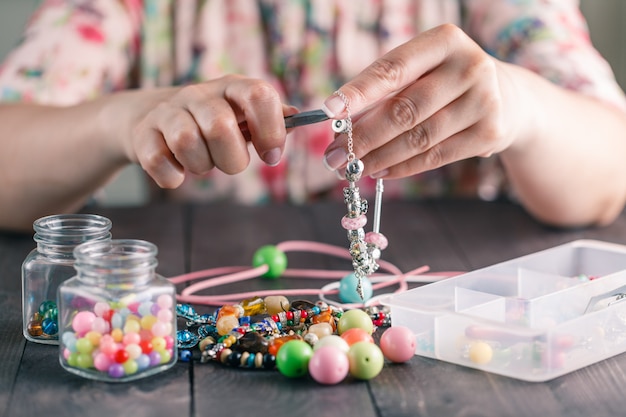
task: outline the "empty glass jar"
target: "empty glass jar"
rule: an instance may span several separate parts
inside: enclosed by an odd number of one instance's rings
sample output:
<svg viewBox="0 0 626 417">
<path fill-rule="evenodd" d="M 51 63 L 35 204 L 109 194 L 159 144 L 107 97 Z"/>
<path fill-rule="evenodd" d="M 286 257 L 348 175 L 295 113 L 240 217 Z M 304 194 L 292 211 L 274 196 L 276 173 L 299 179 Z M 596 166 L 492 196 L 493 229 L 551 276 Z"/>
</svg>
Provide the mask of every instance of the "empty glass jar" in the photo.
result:
<svg viewBox="0 0 626 417">
<path fill-rule="evenodd" d="M 113 240 L 104 242 L 87 242 L 78 246 L 74 251 L 76 276 L 64 282 L 59 288 L 60 362 L 66 370 L 87 378 L 112 382 L 123 382 L 148 376 L 170 368 L 177 361 L 175 298 L 175 286 L 156 273 L 157 259 L 157 247 L 152 243 L 140 240 Z"/>
<path fill-rule="evenodd" d="M 107 241 L 111 239 L 111 221 L 103 216 L 88 214 L 64 214 L 44 217 L 37 220 L 33 223 L 34 237 L 37 247 L 31 251 L 22 263 L 22 292 L 23 334 L 29 341 L 48 344 L 58 344 L 57 304 L 56 299 L 58 287 L 64 281 L 75 275 L 73 250 L 80 244 L 89 241 Z"/>
</svg>

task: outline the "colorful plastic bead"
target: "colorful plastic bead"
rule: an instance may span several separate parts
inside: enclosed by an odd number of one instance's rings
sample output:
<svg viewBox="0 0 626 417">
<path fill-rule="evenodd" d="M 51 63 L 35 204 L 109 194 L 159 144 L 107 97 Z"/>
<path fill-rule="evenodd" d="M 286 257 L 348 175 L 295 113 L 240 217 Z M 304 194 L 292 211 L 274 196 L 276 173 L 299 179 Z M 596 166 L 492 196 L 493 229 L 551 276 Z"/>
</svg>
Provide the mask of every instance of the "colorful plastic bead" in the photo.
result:
<svg viewBox="0 0 626 417">
<path fill-rule="evenodd" d="M 340 280 L 339 287 L 339 298 L 344 303 L 360 303 L 369 300 L 373 294 L 373 290 L 371 282 L 366 276 L 361 279 L 361 287 L 363 291 L 363 299 L 357 291 L 358 280 L 355 274 L 351 273 Z"/>
<path fill-rule="evenodd" d="M 342 381 L 348 374 L 350 366 L 347 354 L 341 348 L 331 345 L 327 345 L 315 350 L 308 364 L 308 369 L 311 376 L 317 382 L 322 384 L 333 385 Z"/>
<path fill-rule="evenodd" d="M 362 328 L 355 327 L 344 331 L 340 336 L 347 343 L 349 347 L 358 342 L 364 341 L 370 343 L 374 343 L 374 339 L 373 339 L 372 335 Z"/>
<path fill-rule="evenodd" d="M 394 326 L 385 330 L 381 336 L 380 341 L 380 347 L 385 357 L 393 362 L 400 363 L 408 361 L 415 354 L 416 346 L 416 339 L 414 334 L 409 328 L 402 326 Z"/>
<path fill-rule="evenodd" d="M 292 378 L 298 378 L 307 375 L 309 362 L 313 354 L 313 350 L 311 346 L 302 340 L 291 340 L 284 344 L 278 351 L 276 358 L 276 366 L 278 369 L 284 376 Z"/>
<path fill-rule="evenodd" d="M 268 265 L 268 271 L 262 276 L 264 277 L 274 279 L 280 277 L 287 267 L 287 258 L 286 254 L 275 246 L 271 245 L 265 245 L 260 248 L 254 253 L 252 263 L 255 268 L 264 265 Z"/>
<path fill-rule="evenodd" d="M 382 370 L 384 363 L 384 357 L 382 352 L 376 344 L 362 341 L 356 343 L 351 346 L 348 352 L 348 356 L 350 367 L 349 372 L 353 377 L 364 380 L 368 380 L 377 376 Z"/>
<path fill-rule="evenodd" d="M 322 347 L 327 346 L 333 346 L 338 348 L 344 352 L 344 354 L 348 352 L 350 347 L 348 343 L 340 336 L 336 335 L 330 335 L 319 340 L 313 347 L 314 351 Z"/>
<path fill-rule="evenodd" d="M 337 329 L 340 335 L 347 330 L 351 328 L 360 328 L 366 331 L 370 334 L 372 334 L 374 329 L 372 321 L 370 317 L 367 313 L 362 310 L 358 309 L 354 309 L 344 312 L 339 320 L 337 325 Z"/>
<path fill-rule="evenodd" d="M 489 363 L 493 356 L 493 350 L 491 346 L 487 343 L 482 341 L 476 341 L 471 343 L 469 350 L 469 359 L 473 362 L 477 364 L 483 365 Z"/>
</svg>

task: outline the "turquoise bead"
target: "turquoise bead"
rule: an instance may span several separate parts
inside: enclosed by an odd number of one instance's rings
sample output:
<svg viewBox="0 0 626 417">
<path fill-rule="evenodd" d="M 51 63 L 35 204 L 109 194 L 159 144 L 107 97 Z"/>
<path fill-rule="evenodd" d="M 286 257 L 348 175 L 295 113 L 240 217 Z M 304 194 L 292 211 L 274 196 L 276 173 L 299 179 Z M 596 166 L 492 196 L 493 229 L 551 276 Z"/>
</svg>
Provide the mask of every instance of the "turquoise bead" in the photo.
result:
<svg viewBox="0 0 626 417">
<path fill-rule="evenodd" d="M 255 252 L 252 262 L 254 268 L 264 265 L 268 265 L 268 271 L 262 276 L 264 277 L 274 279 L 280 277 L 287 267 L 287 259 L 286 254 L 273 245 L 264 245 Z"/>
<path fill-rule="evenodd" d="M 294 378 L 302 377 L 308 374 L 308 365 L 313 353 L 313 348 L 307 343 L 302 340 L 292 340 L 283 344 L 279 349 L 276 355 L 276 366 L 280 373 L 287 377 Z"/>
<path fill-rule="evenodd" d="M 339 298 L 344 303 L 361 303 L 370 299 L 373 294 L 373 290 L 371 282 L 368 278 L 364 277 L 361 281 L 363 292 L 363 300 L 357 291 L 358 280 L 355 274 L 352 273 L 341 279 L 339 286 Z"/>
</svg>

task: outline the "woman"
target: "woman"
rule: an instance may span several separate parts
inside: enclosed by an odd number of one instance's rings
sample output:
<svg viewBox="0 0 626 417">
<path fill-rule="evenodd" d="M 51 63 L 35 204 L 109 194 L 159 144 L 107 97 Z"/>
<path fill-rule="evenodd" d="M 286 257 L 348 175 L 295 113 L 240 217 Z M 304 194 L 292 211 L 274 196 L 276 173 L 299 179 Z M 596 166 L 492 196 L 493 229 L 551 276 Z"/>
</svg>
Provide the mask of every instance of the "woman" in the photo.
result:
<svg viewBox="0 0 626 417">
<path fill-rule="evenodd" d="M 77 210 L 125 165 L 138 162 L 155 183 L 179 196 L 208 199 L 229 198 L 252 204 L 270 198 L 301 202 L 334 193 L 345 184 L 336 179 L 346 159 L 346 135 L 334 139 L 328 124 L 298 128 L 286 138 L 283 117 L 301 110 L 322 107 L 331 118 L 344 118 L 348 109 L 333 91 L 340 89 L 349 101 L 354 121 L 354 153 L 364 162 L 366 178 L 359 184 L 366 194 L 376 178 L 395 179 L 386 183 L 386 198 L 453 194 L 494 195 L 505 187 L 497 168 L 501 164 L 515 196 L 538 220 L 563 227 L 610 223 L 622 209 L 626 195 L 626 167 L 619 158 L 626 152 L 626 101 L 609 68 L 590 43 L 583 18 L 571 1 L 439 0 L 303 1 L 255 0 L 206 1 L 170 0 L 85 0 L 78 2 L 52 0 L 45 2 L 31 20 L 22 42 L 0 68 L 0 85 L 4 104 L 0 105 L 0 228 L 27 229 L 38 216 Z"/>
</svg>

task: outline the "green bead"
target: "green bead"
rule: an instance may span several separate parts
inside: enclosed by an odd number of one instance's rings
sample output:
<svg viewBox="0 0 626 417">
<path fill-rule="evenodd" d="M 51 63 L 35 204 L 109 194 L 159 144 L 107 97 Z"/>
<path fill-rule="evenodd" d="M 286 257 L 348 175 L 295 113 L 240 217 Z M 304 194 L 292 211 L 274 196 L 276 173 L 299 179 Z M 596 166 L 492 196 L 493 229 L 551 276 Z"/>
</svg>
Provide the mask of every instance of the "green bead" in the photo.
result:
<svg viewBox="0 0 626 417">
<path fill-rule="evenodd" d="M 338 333 L 341 334 L 348 330 L 352 328 L 360 328 L 372 335 L 374 328 L 372 320 L 368 314 L 362 310 L 358 309 L 353 309 L 345 312 L 343 314 L 339 319 L 337 326 Z"/>
<path fill-rule="evenodd" d="M 43 302 L 42 302 L 39 307 L 39 313 L 43 316 L 50 310 L 57 310 L 57 306 L 55 301 L 48 300 Z"/>
<path fill-rule="evenodd" d="M 282 345 L 278 351 L 276 357 L 276 368 L 285 376 L 292 378 L 302 377 L 308 374 L 308 364 L 313 354 L 313 348 L 307 343 L 301 340 L 291 340 Z"/>
<path fill-rule="evenodd" d="M 287 259 L 286 254 L 273 245 L 265 245 L 258 249 L 255 253 L 253 257 L 252 263 L 255 268 L 264 265 L 268 265 L 268 271 L 262 276 L 264 277 L 274 279 L 280 277 L 287 267 Z"/>
<path fill-rule="evenodd" d="M 93 359 L 91 355 L 92 354 L 79 353 L 76 359 L 76 363 L 77 367 L 85 369 L 93 367 Z"/>
<path fill-rule="evenodd" d="M 79 353 L 84 354 L 89 354 L 93 351 L 94 347 L 92 343 L 89 339 L 85 338 L 79 338 L 76 342 L 76 349 Z"/>
<path fill-rule="evenodd" d="M 364 380 L 368 380 L 377 376 L 381 371 L 384 365 L 384 356 L 381 350 L 376 344 L 364 341 L 363 341 L 352 344 L 348 352 L 349 366 L 349 372 L 353 377 Z"/>
</svg>

